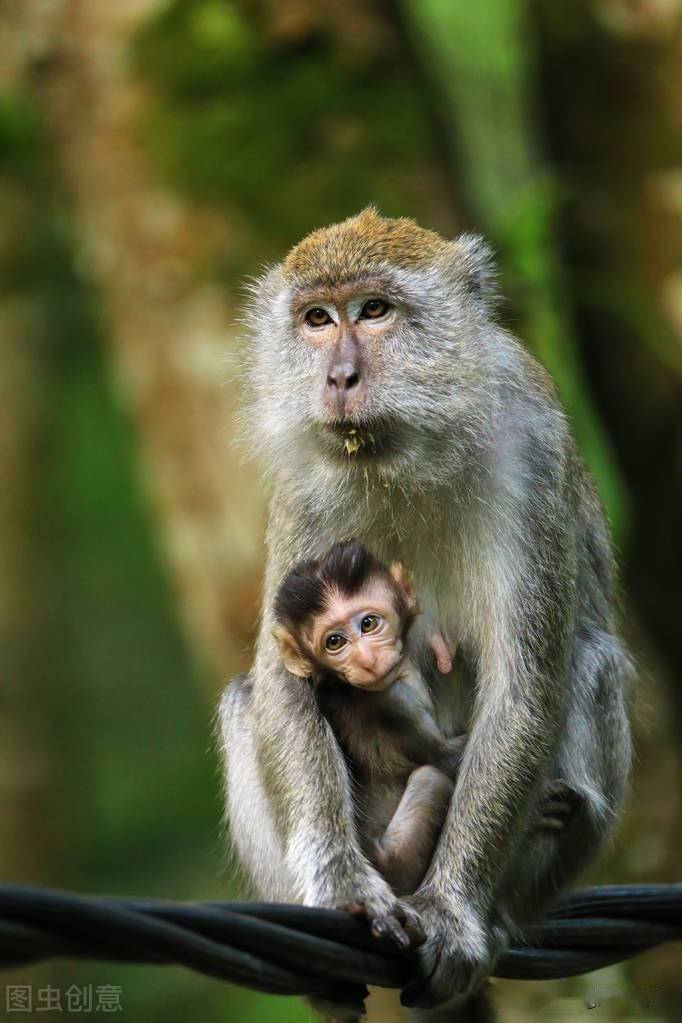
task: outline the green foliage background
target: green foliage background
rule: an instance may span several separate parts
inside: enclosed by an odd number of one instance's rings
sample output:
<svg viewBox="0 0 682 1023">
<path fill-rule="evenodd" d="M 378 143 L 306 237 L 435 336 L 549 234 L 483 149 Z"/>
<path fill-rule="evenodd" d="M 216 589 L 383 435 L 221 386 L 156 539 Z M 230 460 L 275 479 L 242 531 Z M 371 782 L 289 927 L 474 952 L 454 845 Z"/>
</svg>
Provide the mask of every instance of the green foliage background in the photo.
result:
<svg viewBox="0 0 682 1023">
<path fill-rule="evenodd" d="M 230 225 L 232 244 L 198 271 L 236 292 L 241 277 L 278 256 L 308 230 L 351 214 L 372 200 L 388 215 L 409 214 L 448 233 L 474 226 L 491 235 L 500 255 L 502 284 L 510 300 L 502 315 L 552 370 L 606 504 L 622 555 L 630 633 L 646 675 L 661 679 L 650 716 L 670 714 L 641 738 L 640 771 L 655 778 L 655 745 L 675 764 L 682 731 L 679 688 L 679 583 L 670 567 L 679 551 L 679 496 L 672 480 L 680 464 L 680 342 L 661 308 L 654 281 L 621 256 L 650 243 L 651 227 L 613 217 L 612 190 L 620 203 L 634 202 L 624 167 L 601 156 L 594 142 L 606 134 L 616 155 L 628 125 L 618 94 L 591 93 L 579 80 L 571 93 L 570 62 L 581 58 L 587 82 L 606 61 L 616 83 L 627 59 L 655 62 L 648 38 L 641 51 L 613 36 L 587 6 L 560 16 L 552 3 L 376 3 L 376 32 L 353 32 L 353 4 L 345 34 L 335 19 L 309 5 L 290 3 L 295 29 L 283 27 L 267 3 L 173 0 L 151 16 L 132 41 L 127 58 L 146 97 L 139 123 L 140 145 L 165 186 L 186 200 L 219 212 Z M 136 454 L 137 440 L 106 351 L 108 324 L 80 254 L 70 211 L 53 182 L 49 135 L 28 89 L 0 94 L 0 175 L 12 203 L 18 183 L 27 202 L 26 228 L 0 266 L 0 297 L 20 291 L 27 296 L 39 325 L 27 343 L 43 370 L 30 478 L 34 602 L 30 639 L 14 652 L 12 668 L 33 714 L 32 748 L 50 750 L 50 800 L 37 815 L 49 855 L 36 881 L 84 890 L 181 898 L 236 896 L 221 831 L 220 782 L 213 741 L 213 707 L 200 685 L 200 670 L 183 640 Z M 20 973 L 35 983 L 121 983 L 129 1019 L 304 1019 L 309 1012 L 295 1001 L 266 999 L 178 970 L 63 963 Z M 608 880 L 674 880 L 676 848 L 664 854 L 633 820 L 601 876 Z M 610 999 L 607 1019 L 673 1020 L 682 989 L 671 985 L 664 965 L 614 971 L 613 985 L 664 983 L 650 1012 L 638 996 Z M 588 982 L 576 981 L 523 996 L 508 992 L 507 1019 L 569 1019 Z M 661 124 L 659 145 L 670 168 L 682 159 L 677 126 Z M 681 837 L 679 801 L 672 792 L 664 806 L 668 843 Z M 569 120 L 573 102 L 584 112 L 580 130 Z M 678 48 L 677 26 L 658 45 Z"/>
</svg>

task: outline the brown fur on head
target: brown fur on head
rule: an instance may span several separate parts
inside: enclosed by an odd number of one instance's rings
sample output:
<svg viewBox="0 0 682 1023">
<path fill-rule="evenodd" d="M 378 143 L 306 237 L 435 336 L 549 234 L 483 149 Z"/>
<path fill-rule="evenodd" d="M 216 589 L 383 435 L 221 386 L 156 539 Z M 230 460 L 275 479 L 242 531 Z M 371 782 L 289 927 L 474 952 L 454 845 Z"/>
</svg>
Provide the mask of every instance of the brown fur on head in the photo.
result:
<svg viewBox="0 0 682 1023">
<path fill-rule="evenodd" d="M 358 542 L 349 540 L 335 544 L 322 558 L 297 564 L 281 583 L 276 596 L 274 609 L 276 626 L 273 630 L 286 666 L 292 673 L 301 677 L 332 673 L 357 686 L 370 689 L 386 687 L 392 671 L 402 659 L 404 641 L 411 623 L 418 610 L 413 591 L 400 561 L 387 567 Z M 331 636 L 340 641 L 341 647 L 334 651 L 329 644 Z"/>
<path fill-rule="evenodd" d="M 385 265 L 409 268 L 431 261 L 448 247 L 448 242 L 435 232 L 421 227 L 411 218 L 390 219 L 382 217 L 374 206 L 369 206 L 358 214 L 340 223 L 314 231 L 293 248 L 283 262 L 284 273 L 298 282 L 304 282 L 308 285 L 333 286 L 368 275 Z"/>
</svg>

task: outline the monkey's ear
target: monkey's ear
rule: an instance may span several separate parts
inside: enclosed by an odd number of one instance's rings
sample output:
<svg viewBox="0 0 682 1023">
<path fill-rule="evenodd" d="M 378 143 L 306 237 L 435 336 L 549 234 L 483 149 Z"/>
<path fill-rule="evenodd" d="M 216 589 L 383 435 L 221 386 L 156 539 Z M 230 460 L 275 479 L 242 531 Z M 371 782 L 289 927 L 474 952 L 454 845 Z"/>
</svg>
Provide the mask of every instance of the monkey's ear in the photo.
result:
<svg viewBox="0 0 682 1023">
<path fill-rule="evenodd" d="M 492 306 L 499 302 L 499 295 L 497 283 L 497 270 L 492 248 L 482 236 L 471 233 L 463 233 L 452 242 L 456 263 L 457 274 L 463 279 L 466 288 L 473 296 Z"/>
<path fill-rule="evenodd" d="M 414 589 L 404 564 L 403 560 L 396 560 L 390 564 L 389 569 L 390 573 L 396 584 L 403 594 L 408 612 L 413 615 L 417 615 L 420 611 Z"/>
<path fill-rule="evenodd" d="M 276 626 L 271 632 L 278 644 L 283 662 L 288 671 L 300 678 L 307 678 L 313 674 L 313 667 L 309 660 L 303 655 L 295 639 L 287 630 L 280 626 Z"/>
</svg>

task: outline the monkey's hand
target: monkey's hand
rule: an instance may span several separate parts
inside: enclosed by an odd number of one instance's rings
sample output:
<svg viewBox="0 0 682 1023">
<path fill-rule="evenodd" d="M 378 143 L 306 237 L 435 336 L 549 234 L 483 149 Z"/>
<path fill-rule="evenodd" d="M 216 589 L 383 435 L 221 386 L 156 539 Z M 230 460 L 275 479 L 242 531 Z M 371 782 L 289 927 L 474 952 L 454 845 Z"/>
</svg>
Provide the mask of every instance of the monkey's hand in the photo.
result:
<svg viewBox="0 0 682 1023">
<path fill-rule="evenodd" d="M 306 893 L 303 900 L 305 905 L 345 910 L 366 922 L 373 936 L 391 941 L 403 950 L 414 948 L 425 939 L 415 913 L 405 909 L 388 883 L 367 858 L 358 851 L 358 855 L 339 855 L 332 866 L 323 872 L 317 871 L 317 879 L 322 882 Z"/>
<path fill-rule="evenodd" d="M 358 900 L 341 904 L 337 907 L 366 920 L 373 935 L 379 938 L 388 938 L 404 950 L 418 947 L 425 941 L 425 935 L 415 914 L 393 898 L 386 900 Z"/>
<path fill-rule="evenodd" d="M 452 646 L 441 631 L 434 631 L 429 638 L 429 644 L 435 656 L 438 671 L 442 674 L 447 674 L 452 670 L 453 652 Z"/>
<path fill-rule="evenodd" d="M 426 934 L 426 942 L 421 946 L 419 976 L 405 988 L 401 996 L 401 1003 L 408 1007 L 431 1008 L 446 1002 L 463 1000 L 482 986 L 490 973 L 495 959 L 504 945 L 504 938 L 490 927 L 473 906 L 462 897 L 444 899 L 431 889 L 425 887 L 404 901 L 416 913 Z"/>
</svg>

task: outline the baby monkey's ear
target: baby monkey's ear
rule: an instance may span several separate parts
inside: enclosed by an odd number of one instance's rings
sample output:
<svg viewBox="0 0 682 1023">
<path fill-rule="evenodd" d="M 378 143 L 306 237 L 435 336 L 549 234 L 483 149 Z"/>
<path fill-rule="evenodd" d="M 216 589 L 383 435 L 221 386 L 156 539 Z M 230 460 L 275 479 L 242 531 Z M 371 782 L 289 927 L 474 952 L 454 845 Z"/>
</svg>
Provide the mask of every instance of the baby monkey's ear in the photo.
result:
<svg viewBox="0 0 682 1023">
<path fill-rule="evenodd" d="M 272 629 L 272 634 L 278 644 L 283 662 L 288 671 L 300 678 L 307 678 L 313 674 L 315 668 L 302 652 L 294 637 L 284 628 L 277 626 Z"/>
<path fill-rule="evenodd" d="M 402 559 L 390 563 L 389 570 L 391 575 L 398 589 L 403 595 L 409 614 L 416 615 L 421 611 L 410 579 Z"/>
</svg>

